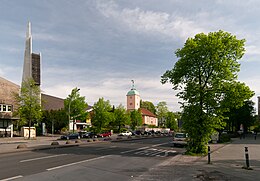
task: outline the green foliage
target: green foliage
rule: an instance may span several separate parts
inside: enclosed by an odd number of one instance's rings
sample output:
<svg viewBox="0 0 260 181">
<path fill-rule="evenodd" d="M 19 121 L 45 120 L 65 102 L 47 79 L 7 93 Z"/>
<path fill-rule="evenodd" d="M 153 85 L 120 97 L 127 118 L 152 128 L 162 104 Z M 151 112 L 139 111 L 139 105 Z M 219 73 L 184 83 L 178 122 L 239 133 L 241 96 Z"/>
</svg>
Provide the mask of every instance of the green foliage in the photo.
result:
<svg viewBox="0 0 260 181">
<path fill-rule="evenodd" d="M 48 110 L 43 111 L 43 116 L 42 123 L 43 121 L 46 125 L 46 128 L 48 133 L 52 133 L 52 128 L 54 129 L 54 133 L 56 133 L 61 132 L 62 128 L 68 126 L 68 117 L 66 111 L 63 109 L 59 110 L 55 110 L 47 111 Z"/>
<path fill-rule="evenodd" d="M 35 83 L 33 79 L 28 79 L 22 83 L 20 94 L 15 94 L 15 99 L 18 105 L 18 108 L 14 115 L 19 115 L 20 119 L 19 125 L 21 126 L 26 125 L 30 127 L 34 124 L 35 124 L 41 121 L 42 115 L 42 111 L 40 99 L 41 92 L 39 86 L 35 85 Z M 30 139 L 30 135 L 29 133 L 29 137 Z"/>
<path fill-rule="evenodd" d="M 244 101 L 249 99 L 253 96 L 253 92 L 243 83 L 235 81 L 241 65 L 236 61 L 242 58 L 245 51 L 244 45 L 245 40 L 239 40 L 234 36 L 229 33 L 221 31 L 209 33 L 207 36 L 205 33 L 198 34 L 193 38 L 189 38 L 182 49 L 178 49 L 175 53 L 178 59 L 173 69 L 165 72 L 161 80 L 162 83 L 170 82 L 175 90 L 179 90 L 177 96 L 183 100 L 182 104 L 183 114 L 182 120 L 184 121 L 183 128 L 188 132 L 190 139 L 188 151 L 198 154 L 207 152 L 206 146 L 213 131 L 217 129 L 221 129 L 225 125 L 224 118 L 224 113 L 234 107 L 238 108 L 242 106 Z"/>
<path fill-rule="evenodd" d="M 85 97 L 84 96 L 80 96 L 79 90 L 76 86 L 76 88 L 72 89 L 71 93 L 64 101 L 64 108 L 66 111 L 68 115 L 68 118 L 72 120 L 86 120 L 87 114 L 86 109 L 88 105 L 87 104 L 85 101 Z M 69 121 L 68 122 L 69 124 Z"/>
<path fill-rule="evenodd" d="M 134 130 L 135 130 L 137 126 L 141 126 L 142 124 L 142 116 L 140 111 L 138 110 L 134 110 L 130 112 L 131 122 L 131 129 Z"/>
<path fill-rule="evenodd" d="M 176 130 L 178 129 L 177 120 L 177 115 L 172 112 L 167 112 L 166 119 L 166 127 L 171 129 L 172 130 Z"/>
<path fill-rule="evenodd" d="M 243 124 L 245 130 L 246 130 L 255 124 L 256 117 L 254 116 L 255 114 L 254 102 L 250 100 L 245 100 L 243 106 L 238 108 L 234 108 L 230 109 L 231 110 L 224 115 L 229 118 L 225 120 L 227 124 L 227 129 L 233 131 L 237 131 L 240 129 L 240 125 Z M 235 130 L 232 129 L 235 128 Z"/>
<path fill-rule="evenodd" d="M 159 102 L 156 107 L 157 116 L 159 124 L 159 126 L 165 126 L 164 121 L 166 119 L 168 111 L 167 103 L 163 101 L 164 102 Z"/>
<path fill-rule="evenodd" d="M 112 122 L 113 122 L 114 118 L 112 111 L 111 113 L 112 107 L 110 104 L 109 100 L 105 101 L 104 98 L 99 98 L 98 102 L 95 103 L 93 107 L 93 113 L 92 120 L 91 120 L 93 127 L 94 125 L 95 132 L 99 132 L 103 130 L 101 129 L 108 127 L 109 123 Z"/>
<path fill-rule="evenodd" d="M 141 99 L 140 104 L 140 108 L 144 108 L 148 110 L 154 114 L 156 115 L 156 109 L 153 103 L 148 101 L 142 101 Z"/>
<path fill-rule="evenodd" d="M 128 114 L 126 110 L 121 103 L 115 110 L 114 113 L 114 120 L 113 125 L 117 128 L 117 132 L 121 132 L 123 127 L 126 125 L 130 125 L 130 114 Z"/>
<path fill-rule="evenodd" d="M 221 134 L 219 139 L 219 143 L 221 143 L 230 142 L 231 140 L 230 136 L 227 134 Z"/>
</svg>

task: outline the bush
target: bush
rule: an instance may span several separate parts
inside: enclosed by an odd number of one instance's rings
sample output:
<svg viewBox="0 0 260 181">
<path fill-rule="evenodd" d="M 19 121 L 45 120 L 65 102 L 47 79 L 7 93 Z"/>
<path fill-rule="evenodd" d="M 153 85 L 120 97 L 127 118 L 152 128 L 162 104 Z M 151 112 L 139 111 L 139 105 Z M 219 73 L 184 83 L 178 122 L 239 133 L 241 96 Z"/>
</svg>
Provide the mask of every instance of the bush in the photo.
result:
<svg viewBox="0 0 260 181">
<path fill-rule="evenodd" d="M 229 134 L 221 134 L 219 139 L 219 143 L 222 143 L 229 142 L 231 139 Z"/>
</svg>

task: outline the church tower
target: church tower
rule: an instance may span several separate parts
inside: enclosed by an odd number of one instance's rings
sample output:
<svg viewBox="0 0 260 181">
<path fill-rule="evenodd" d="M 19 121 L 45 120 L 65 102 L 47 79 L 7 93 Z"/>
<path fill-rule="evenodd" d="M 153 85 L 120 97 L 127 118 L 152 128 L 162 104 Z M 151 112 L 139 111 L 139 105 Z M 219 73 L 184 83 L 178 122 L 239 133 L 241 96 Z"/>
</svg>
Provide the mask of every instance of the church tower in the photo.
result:
<svg viewBox="0 0 260 181">
<path fill-rule="evenodd" d="M 36 84 L 36 85 L 40 86 L 41 82 L 40 69 L 40 64 L 41 56 L 40 54 L 32 53 L 32 42 L 31 27 L 31 23 L 29 22 L 27 27 L 26 38 L 25 47 L 24 60 L 23 71 L 22 82 L 23 82 L 30 78 L 33 78 Z"/>
<path fill-rule="evenodd" d="M 126 96 L 127 96 L 127 109 L 128 111 L 135 110 L 139 109 L 140 107 L 140 95 L 138 91 L 136 89 L 134 84 L 134 80 L 132 80 L 132 87 L 130 91 L 129 90 Z"/>
</svg>

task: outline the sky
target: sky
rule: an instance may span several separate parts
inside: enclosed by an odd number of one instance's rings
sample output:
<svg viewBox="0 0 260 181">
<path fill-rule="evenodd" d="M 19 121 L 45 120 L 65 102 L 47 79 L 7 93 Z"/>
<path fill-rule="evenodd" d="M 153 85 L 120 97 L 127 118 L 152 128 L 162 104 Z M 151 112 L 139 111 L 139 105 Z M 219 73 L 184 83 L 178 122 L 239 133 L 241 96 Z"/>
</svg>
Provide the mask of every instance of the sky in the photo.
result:
<svg viewBox="0 0 260 181">
<path fill-rule="evenodd" d="M 41 88 L 43 93 L 63 98 L 67 97 L 75 87 L 80 88 L 80 95 L 85 97 L 87 104 L 92 105 L 102 97 L 117 107 L 120 103 L 126 107 L 126 94 L 131 89 L 133 80 L 142 100 L 151 102 L 155 105 L 162 101 L 166 102 L 170 111 L 180 111 L 179 101 L 171 84 L 161 84 L 160 80 L 165 71 L 172 69 L 177 59 L 174 53 L 178 48 L 182 48 L 187 38 L 192 37 L 199 33 L 207 33 L 221 30 L 226 31 L 234 35 L 239 39 L 246 39 L 246 53 L 240 61 L 241 65 L 238 80 L 245 83 L 254 91 L 256 95 L 251 99 L 257 103 L 257 97 L 260 93 L 260 76 L 259 72 L 260 62 L 260 23 L 260 1 L 256 0 L 160 0 L 57 0 L 0 0 L 0 76 L 19 85 L 21 84 L 24 55 L 26 30 L 28 22 L 31 21 L 34 53 L 41 53 L 41 79 L 42 83 Z"/>
</svg>

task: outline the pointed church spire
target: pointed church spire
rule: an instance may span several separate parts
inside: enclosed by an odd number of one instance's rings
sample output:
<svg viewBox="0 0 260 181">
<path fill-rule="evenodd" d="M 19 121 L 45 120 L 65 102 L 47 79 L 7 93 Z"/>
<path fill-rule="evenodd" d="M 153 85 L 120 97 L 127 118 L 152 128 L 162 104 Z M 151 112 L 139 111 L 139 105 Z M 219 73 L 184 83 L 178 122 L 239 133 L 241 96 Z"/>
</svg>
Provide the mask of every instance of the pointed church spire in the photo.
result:
<svg viewBox="0 0 260 181">
<path fill-rule="evenodd" d="M 31 37 L 31 22 L 28 22 L 27 29 L 26 38 L 27 38 Z"/>
<path fill-rule="evenodd" d="M 22 82 L 26 81 L 27 79 L 32 78 L 32 43 L 31 28 L 31 24 L 32 23 L 28 22 L 26 36 L 25 48 L 24 59 L 23 73 Z"/>
</svg>

